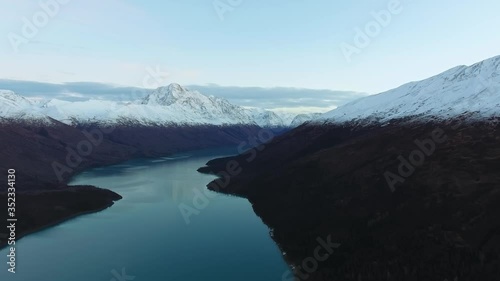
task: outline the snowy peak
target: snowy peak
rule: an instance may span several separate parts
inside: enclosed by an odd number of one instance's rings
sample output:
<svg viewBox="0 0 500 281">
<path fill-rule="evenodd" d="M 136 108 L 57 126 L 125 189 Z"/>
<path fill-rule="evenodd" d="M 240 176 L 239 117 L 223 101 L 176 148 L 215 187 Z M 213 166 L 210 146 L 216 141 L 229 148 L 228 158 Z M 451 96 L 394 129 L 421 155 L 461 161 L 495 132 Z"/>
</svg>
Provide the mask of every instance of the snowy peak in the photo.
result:
<svg viewBox="0 0 500 281">
<path fill-rule="evenodd" d="M 179 84 L 175 83 L 172 83 L 167 87 L 170 92 L 174 93 L 178 93 L 187 92 L 188 90 L 183 87 Z"/>
<path fill-rule="evenodd" d="M 256 124 L 262 127 L 285 127 L 289 126 L 289 122 L 285 121 L 284 119 L 274 112 L 262 109 L 254 108 L 249 108 L 245 109 L 246 113 L 253 119 Z"/>
<path fill-rule="evenodd" d="M 242 108 L 234 105 L 224 99 L 211 96 L 207 96 L 202 94 L 197 91 L 191 91 L 177 84 L 172 84 L 166 87 L 161 87 L 155 90 L 143 100 L 141 104 L 151 106 L 169 107 L 171 111 L 178 111 L 187 116 L 196 115 L 207 122 L 224 118 L 230 123 L 236 122 L 239 123 L 252 123 L 248 116 L 244 115 Z"/>
<path fill-rule="evenodd" d="M 12 91 L 8 90 L 0 90 L 0 104 L 2 107 L 12 107 L 21 108 L 23 107 L 32 105 L 33 103 L 29 100 L 24 97 L 21 96 Z"/>
<path fill-rule="evenodd" d="M 51 122 L 48 117 L 41 113 L 37 103 L 34 102 L 9 90 L 0 90 L 0 118 L 36 121 L 46 123 Z"/>
<path fill-rule="evenodd" d="M 419 116 L 419 118 L 433 118 L 448 119 L 465 113 L 469 113 L 481 118 L 500 116 L 500 55 L 475 64 L 471 66 L 459 66 L 427 79 L 421 81 L 408 83 L 398 88 L 379 94 L 359 99 L 338 108 L 323 115 L 316 120 L 340 123 L 362 120 L 370 122 L 385 122 L 390 120 L 412 116 Z"/>
<path fill-rule="evenodd" d="M 155 90 L 145 98 L 141 103 L 148 105 L 169 106 L 179 101 L 186 100 L 197 100 L 206 98 L 207 97 L 196 91 L 190 91 L 183 87 L 178 84 L 173 83 L 168 86 L 164 87 L 160 87 Z"/>
<path fill-rule="evenodd" d="M 270 128 L 279 128 L 290 127 L 291 122 L 295 115 L 279 114 L 269 110 L 254 108 L 245 108 L 233 104 L 223 98 L 205 95 L 197 91 L 192 91 L 178 84 L 171 84 L 156 89 L 143 99 L 132 102 L 122 102 L 107 100 L 68 101 L 56 99 L 33 101 L 16 94 L 12 91 L 0 90 L 0 118 L 11 120 L 16 118 L 27 119 L 34 119 L 39 118 L 48 120 L 51 118 L 70 125 L 97 124 L 111 125 L 115 124 L 149 126 L 192 125 L 249 125 Z"/>
<path fill-rule="evenodd" d="M 320 117 L 323 114 L 319 113 L 311 113 L 309 114 L 300 114 L 295 117 L 292 121 L 290 125 L 292 127 L 297 127 L 305 123 Z"/>
<path fill-rule="evenodd" d="M 177 84 L 172 84 L 165 87 L 161 87 L 151 92 L 145 99 L 130 103 L 126 103 L 107 100 L 67 101 L 55 99 L 42 102 L 31 101 L 10 91 L 0 91 L 0 116 L 7 119 L 18 118 L 51 118 L 70 125 L 87 124 L 112 124 L 169 126 L 170 125 L 236 125 L 240 124 L 247 125 L 257 125 L 263 127 L 285 127 L 291 124 L 273 112 L 261 109 L 247 109 L 230 103 L 227 99 L 204 95 L 196 91 L 191 91 Z"/>
<path fill-rule="evenodd" d="M 0 90 L 0 116 L 4 117 L 6 116 L 10 117 L 11 116 L 20 116 L 23 111 L 29 111 L 28 109 L 34 104 L 27 99 L 17 94 L 12 91 L 6 90 Z"/>
</svg>

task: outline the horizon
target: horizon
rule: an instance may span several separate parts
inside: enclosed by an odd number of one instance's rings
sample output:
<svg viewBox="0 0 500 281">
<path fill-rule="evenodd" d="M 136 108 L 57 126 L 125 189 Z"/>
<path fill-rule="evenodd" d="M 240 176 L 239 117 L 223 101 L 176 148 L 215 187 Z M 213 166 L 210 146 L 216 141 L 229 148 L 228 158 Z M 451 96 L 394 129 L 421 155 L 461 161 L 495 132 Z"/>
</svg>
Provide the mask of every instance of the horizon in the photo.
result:
<svg viewBox="0 0 500 281">
<path fill-rule="evenodd" d="M 279 87 L 273 88 L 247 87 L 227 87 L 214 84 L 206 85 L 180 85 L 191 91 L 197 91 L 206 96 L 214 96 L 225 99 L 234 104 L 246 108 L 259 108 L 285 114 L 325 113 L 358 98 L 366 96 L 366 93 L 359 93 L 347 91 L 333 91 L 325 89 L 321 90 Z M 121 86 L 89 82 L 49 83 L 30 81 L 0 79 L 0 90 L 12 91 L 21 96 L 34 100 L 49 100 L 54 99 L 73 102 L 78 102 L 92 100 L 103 100 L 121 102 L 128 102 L 142 100 L 156 89 L 166 87 L 174 83 L 163 85 L 156 88 L 144 88 Z"/>
<path fill-rule="evenodd" d="M 71 82 L 53 83 L 19 80 L 0 79 L 0 90 L 9 90 L 31 99 L 47 100 L 56 99 L 73 102 L 92 100 L 105 100 L 121 102 L 129 102 L 143 99 L 155 89 L 166 87 L 173 84 L 178 84 L 191 91 L 197 91 L 204 95 L 220 97 L 245 108 L 259 108 L 284 114 L 293 114 L 326 113 L 350 102 L 366 97 L 381 94 L 401 87 L 410 83 L 422 81 L 441 74 L 458 67 L 469 67 L 500 56 L 496 55 L 468 65 L 458 65 L 435 74 L 421 80 L 414 80 L 408 81 L 398 86 L 379 93 L 368 94 L 363 92 L 347 91 L 337 91 L 329 89 L 315 89 L 288 87 L 252 87 L 224 86 L 212 83 L 201 85 L 184 85 L 174 82 L 163 84 L 167 79 L 161 76 L 147 75 L 148 78 L 155 80 L 156 87 L 150 88 L 144 88 L 96 82 Z M 304 93 L 308 98 L 303 98 Z"/>
<path fill-rule="evenodd" d="M 500 39 L 493 36 L 495 22 L 500 23 L 494 11 L 500 4 L 490 0 L 467 3 L 396 0 L 379 0 L 366 3 L 331 3 L 325 0 L 313 3 L 286 2 L 270 3 L 262 1 L 204 1 L 198 5 L 186 2 L 166 1 L 144 1 L 140 3 L 114 0 L 103 2 L 92 0 L 83 3 L 67 0 L 46 0 L 39 3 L 28 1 L 9 2 L 0 14 L 6 23 L 0 29 L 5 36 L 0 46 L 4 67 L 0 71 L 0 79 L 30 81 L 46 83 L 100 83 L 124 87 L 157 88 L 158 84 L 145 83 L 144 77 L 154 72 L 161 74 L 170 83 L 201 86 L 214 85 L 225 87 L 290 88 L 339 91 L 373 94 L 380 93 L 412 81 L 421 80 L 459 65 L 469 65 L 500 53 Z M 448 17 L 442 17 L 441 10 L 446 10 Z M 432 47 L 420 43 L 433 41 Z M 161 11 L 177 11 L 166 15 Z M 446 40 L 436 40 L 446 34 Z M 176 26 L 182 22 L 182 29 Z"/>
</svg>

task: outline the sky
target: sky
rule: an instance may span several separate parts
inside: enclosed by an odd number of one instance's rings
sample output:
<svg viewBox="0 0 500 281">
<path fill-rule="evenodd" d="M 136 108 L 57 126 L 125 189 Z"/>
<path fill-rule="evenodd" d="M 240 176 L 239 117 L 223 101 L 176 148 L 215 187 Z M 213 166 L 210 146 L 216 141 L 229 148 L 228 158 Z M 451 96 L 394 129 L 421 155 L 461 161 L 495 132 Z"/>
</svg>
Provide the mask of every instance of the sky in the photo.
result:
<svg viewBox="0 0 500 281">
<path fill-rule="evenodd" d="M 269 97 L 269 93 L 284 96 L 283 89 L 301 88 L 305 99 L 316 99 L 317 103 L 304 105 L 334 107 L 339 103 L 325 104 L 325 101 L 340 99 L 344 102 L 359 97 L 359 93 L 376 94 L 399 86 L 408 82 L 424 79 L 458 65 L 468 65 L 500 54 L 500 38 L 498 34 L 500 2 L 493 0 L 459 1 L 403 0 L 316 0 L 312 1 L 296 0 L 140 0 L 0 0 L 0 79 L 59 84 L 70 82 L 82 82 L 89 86 L 96 83 L 124 87 L 154 88 L 174 82 L 201 87 L 210 90 L 232 90 L 241 95 L 238 99 L 242 102 L 250 89 Z M 278 103 L 269 107 L 281 107 Z"/>
</svg>

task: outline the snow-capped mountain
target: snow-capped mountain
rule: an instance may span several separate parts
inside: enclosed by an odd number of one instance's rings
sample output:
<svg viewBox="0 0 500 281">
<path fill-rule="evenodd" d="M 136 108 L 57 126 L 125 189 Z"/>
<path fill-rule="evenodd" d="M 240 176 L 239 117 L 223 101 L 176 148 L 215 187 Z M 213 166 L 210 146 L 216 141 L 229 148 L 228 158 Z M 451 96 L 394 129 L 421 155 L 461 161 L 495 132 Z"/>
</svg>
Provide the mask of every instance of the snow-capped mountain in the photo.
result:
<svg viewBox="0 0 500 281">
<path fill-rule="evenodd" d="M 409 83 L 393 90 L 359 99 L 322 115 L 315 121 L 322 122 L 328 122 L 341 123 L 359 120 L 385 122 L 389 120 L 412 116 L 420 116 L 420 118 L 436 118 L 445 119 L 468 113 L 478 117 L 500 116 L 500 55 L 475 64 L 471 66 L 461 66 L 453 68 L 438 75 L 422 81 Z"/>
<path fill-rule="evenodd" d="M 21 111 L 25 108 L 32 106 L 31 102 L 25 98 L 17 95 L 14 92 L 5 90 L 0 90 L 0 115 L 5 116 L 14 115 Z"/>
<path fill-rule="evenodd" d="M 201 124 L 222 125 L 233 125 L 237 124 L 256 125 L 263 127 L 285 127 L 291 124 L 273 112 L 261 109 L 249 109 L 234 105 L 224 99 L 213 96 L 204 95 L 196 91 L 191 91 L 177 84 L 173 84 L 156 89 L 143 99 L 132 102 L 120 102 L 105 100 L 92 100 L 72 102 L 55 99 L 50 100 L 43 103 L 31 101 L 10 91 L 0 91 L 0 102 L 1 108 L 0 117 L 11 118 L 17 118 L 21 116 L 30 116 L 34 119 L 46 116 L 70 125 L 95 123 L 102 124 L 179 125 L 197 125 Z"/>
<path fill-rule="evenodd" d="M 169 119 L 159 118 L 161 119 L 153 119 L 161 122 L 171 120 L 176 120 L 176 123 L 185 121 L 191 123 L 209 122 L 215 124 L 250 124 L 254 122 L 240 107 L 232 104 L 228 101 L 224 99 L 212 96 L 207 96 L 202 94 L 197 91 L 191 91 L 177 84 L 172 84 L 167 87 L 162 87 L 157 89 L 147 96 L 140 104 L 150 108 L 154 108 L 154 110 L 159 110 L 161 115 L 163 110 L 167 110 L 170 112 L 162 114 Z"/>
<path fill-rule="evenodd" d="M 249 116 L 257 124 L 262 127 L 285 127 L 290 125 L 290 122 L 283 117 L 272 111 L 256 108 L 245 108 L 245 114 Z"/>
<path fill-rule="evenodd" d="M 297 127 L 301 125 L 306 122 L 308 122 L 315 119 L 323 115 L 320 113 L 311 113 L 309 114 L 300 114 L 295 117 L 292 121 L 290 126 L 293 127 Z"/>
<path fill-rule="evenodd" d="M 0 118 L 14 119 L 27 120 L 36 120 L 45 122 L 49 119 L 35 107 L 37 107 L 37 103 L 8 90 L 0 90 Z"/>
<path fill-rule="evenodd" d="M 124 104 L 111 101 L 99 100 L 93 100 L 74 102 L 65 101 L 56 99 L 52 99 L 42 105 L 41 109 L 43 113 L 52 118 L 67 124 L 74 124 L 102 122 L 107 123 L 105 118 L 110 118 L 114 112 L 119 111 Z"/>
</svg>

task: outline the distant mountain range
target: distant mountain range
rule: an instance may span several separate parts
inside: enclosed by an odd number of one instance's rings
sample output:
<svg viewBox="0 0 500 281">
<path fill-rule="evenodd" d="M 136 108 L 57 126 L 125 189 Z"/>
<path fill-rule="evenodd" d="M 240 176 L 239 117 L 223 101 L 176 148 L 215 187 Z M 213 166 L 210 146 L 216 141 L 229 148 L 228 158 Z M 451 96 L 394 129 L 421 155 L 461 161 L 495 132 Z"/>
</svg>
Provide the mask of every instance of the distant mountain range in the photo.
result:
<svg viewBox="0 0 500 281">
<path fill-rule="evenodd" d="M 257 108 L 245 108 L 232 104 L 225 99 L 213 96 L 208 96 L 196 91 L 191 91 L 177 84 L 172 84 L 166 87 L 161 87 L 155 90 L 143 99 L 130 102 L 120 102 L 105 100 L 93 100 L 73 102 L 55 99 L 44 101 L 37 101 L 23 97 L 11 91 L 5 90 L 0 90 L 0 117 L 7 119 L 21 119 L 25 120 L 49 122 L 51 118 L 69 125 L 83 125 L 87 124 L 105 125 L 122 124 L 147 126 L 192 125 L 256 125 L 262 127 L 287 127 L 311 120 L 315 115 L 304 115 L 296 116 L 292 114 L 285 114 Z"/>
<path fill-rule="evenodd" d="M 200 125 L 204 124 L 217 125 L 257 125 L 261 127 L 296 127 L 306 122 L 313 121 L 317 124 L 354 122 L 371 123 L 382 123 L 411 116 L 418 116 L 424 119 L 445 119 L 467 114 L 476 118 L 498 116 L 500 111 L 500 96 L 498 92 L 500 88 L 500 55 L 469 66 L 458 66 L 433 77 L 417 82 L 412 82 L 380 94 L 364 97 L 344 105 L 325 114 L 285 114 L 257 108 L 245 108 L 232 104 L 228 100 L 214 96 L 205 95 L 197 91 L 192 91 L 176 84 L 158 88 L 142 99 L 129 102 L 120 102 L 107 100 L 67 101 L 56 99 L 41 101 L 23 97 L 11 91 L 0 89 L 0 118 L 44 121 L 49 123 L 51 118 L 70 125 L 97 124 L 105 125 L 122 124 L 147 126 L 188 125 Z"/>
</svg>

